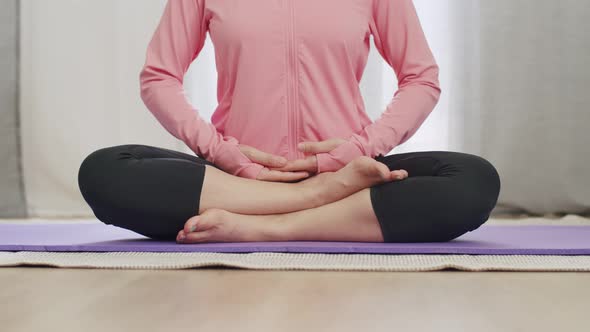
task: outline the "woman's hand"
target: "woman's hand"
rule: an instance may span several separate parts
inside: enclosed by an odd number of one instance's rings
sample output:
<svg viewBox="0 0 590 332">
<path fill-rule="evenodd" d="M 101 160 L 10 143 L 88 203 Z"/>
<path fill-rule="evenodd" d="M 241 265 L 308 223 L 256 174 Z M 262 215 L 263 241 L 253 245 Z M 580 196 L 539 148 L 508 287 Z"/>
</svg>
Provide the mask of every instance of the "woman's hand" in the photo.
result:
<svg viewBox="0 0 590 332">
<path fill-rule="evenodd" d="M 253 162 L 266 166 L 258 175 L 257 180 L 281 182 L 288 182 L 297 181 L 308 177 L 309 173 L 305 171 L 285 171 L 266 168 L 269 167 L 281 167 L 287 165 L 287 159 L 283 157 L 264 152 L 250 146 L 239 144 L 238 146 L 242 153 Z"/>
<path fill-rule="evenodd" d="M 317 159 L 316 154 L 323 153 L 328 153 L 340 145 L 346 142 L 346 139 L 336 138 L 318 142 L 303 142 L 298 144 L 298 149 L 307 154 L 313 154 L 303 159 L 288 161 L 285 165 L 273 168 L 273 170 L 288 172 L 292 172 L 303 171 L 313 173 L 317 173 Z"/>
</svg>

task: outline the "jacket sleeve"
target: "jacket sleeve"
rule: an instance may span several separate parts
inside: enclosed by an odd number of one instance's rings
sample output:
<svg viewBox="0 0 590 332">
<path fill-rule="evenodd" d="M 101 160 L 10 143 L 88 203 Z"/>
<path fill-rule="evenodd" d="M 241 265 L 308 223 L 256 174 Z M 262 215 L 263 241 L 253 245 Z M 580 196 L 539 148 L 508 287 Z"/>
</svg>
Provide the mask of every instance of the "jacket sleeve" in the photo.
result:
<svg viewBox="0 0 590 332">
<path fill-rule="evenodd" d="M 197 109 L 190 104 L 183 86 L 184 76 L 189 66 L 203 48 L 209 23 L 204 14 L 203 0 L 168 0 L 159 23 L 148 45 L 145 63 L 140 74 L 140 85 L 141 97 L 147 108 L 170 134 L 181 140 L 194 152 L 231 174 L 243 177 L 255 179 L 264 166 L 254 163 L 239 150 L 237 139 L 231 136 L 225 137 L 216 130 L 215 126 L 201 118 Z"/>
<path fill-rule="evenodd" d="M 397 76 L 398 88 L 379 118 L 367 126 L 359 133 L 355 133 L 335 149 L 328 153 L 317 154 L 318 172 L 335 171 L 341 168 L 353 159 L 362 155 L 373 157 L 389 153 L 394 147 L 407 141 L 418 129 L 437 104 L 441 91 L 438 79 L 439 68 L 434 58 L 423 31 L 412 0 L 373 0 L 372 16 L 370 27 L 376 49 L 387 63 L 391 66 Z"/>
</svg>

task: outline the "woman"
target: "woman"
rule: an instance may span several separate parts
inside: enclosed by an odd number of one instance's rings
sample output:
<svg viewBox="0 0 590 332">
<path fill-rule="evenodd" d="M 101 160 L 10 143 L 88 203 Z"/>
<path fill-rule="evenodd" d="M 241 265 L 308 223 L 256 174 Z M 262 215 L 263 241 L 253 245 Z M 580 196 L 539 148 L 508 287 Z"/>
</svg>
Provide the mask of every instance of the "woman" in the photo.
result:
<svg viewBox="0 0 590 332">
<path fill-rule="evenodd" d="M 100 221 L 132 230 L 154 239 L 175 239 L 179 243 L 306 240 L 323 241 L 416 242 L 449 241 L 484 224 L 496 203 L 500 189 L 499 175 L 490 162 L 476 155 L 447 151 L 431 151 L 385 155 L 411 137 L 433 109 L 439 98 L 438 68 L 426 40 L 411 0 L 275 0 L 245 1 L 169 0 L 148 48 L 145 65 L 140 74 L 141 96 L 146 106 L 167 131 L 188 145 L 196 156 L 147 145 L 133 144 L 106 147 L 93 152 L 82 163 L 78 176 L 81 193 Z M 218 105 L 209 124 L 185 98 L 182 82 L 186 70 L 202 49 L 208 31 L 214 46 L 218 76 Z M 397 74 L 399 88 L 379 118 L 372 122 L 365 111 L 359 85 L 367 59 L 372 35 L 378 52 Z"/>
</svg>

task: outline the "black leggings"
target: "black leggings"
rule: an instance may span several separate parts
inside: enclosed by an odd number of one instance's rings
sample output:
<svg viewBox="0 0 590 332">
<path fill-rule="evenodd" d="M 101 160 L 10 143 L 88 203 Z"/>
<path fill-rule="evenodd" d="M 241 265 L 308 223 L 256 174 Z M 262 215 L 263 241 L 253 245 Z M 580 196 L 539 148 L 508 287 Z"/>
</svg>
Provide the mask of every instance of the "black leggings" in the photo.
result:
<svg viewBox="0 0 590 332">
<path fill-rule="evenodd" d="M 410 177 L 403 180 L 384 183 L 370 187 L 371 204 L 380 225 L 384 242 L 435 242 L 448 241 L 477 228 L 487 220 L 497 201 L 500 189 L 500 178 L 494 166 L 484 158 L 471 154 L 448 151 L 428 151 L 396 154 L 374 158 L 384 163 L 391 169 L 406 169 Z M 87 156 L 81 164 L 78 175 L 78 181 L 82 196 L 92 209 L 96 217 L 103 222 L 125 228 L 154 239 L 173 240 L 189 218 L 198 214 L 201 194 L 206 165 L 218 167 L 203 158 L 168 149 L 138 144 L 128 144 L 98 149 Z"/>
</svg>

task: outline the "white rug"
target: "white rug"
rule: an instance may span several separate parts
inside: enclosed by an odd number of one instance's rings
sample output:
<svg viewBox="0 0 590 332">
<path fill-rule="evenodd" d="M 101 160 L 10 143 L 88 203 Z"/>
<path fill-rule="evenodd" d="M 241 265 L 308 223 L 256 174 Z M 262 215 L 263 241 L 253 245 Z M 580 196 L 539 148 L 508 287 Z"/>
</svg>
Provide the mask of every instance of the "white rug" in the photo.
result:
<svg viewBox="0 0 590 332">
<path fill-rule="evenodd" d="M 468 271 L 573 271 L 577 272 L 590 271 L 590 256 L 530 256 L 508 255 L 384 255 L 362 254 L 313 254 L 267 253 L 228 254 L 222 253 L 157 253 L 135 252 L 110 252 L 106 253 L 92 252 L 23 252 L 0 252 L 0 266 L 47 266 L 65 268 L 134 269 L 184 269 L 210 267 L 226 267 L 261 270 L 324 270 L 347 271 L 433 271 L 448 269 Z"/>
</svg>

